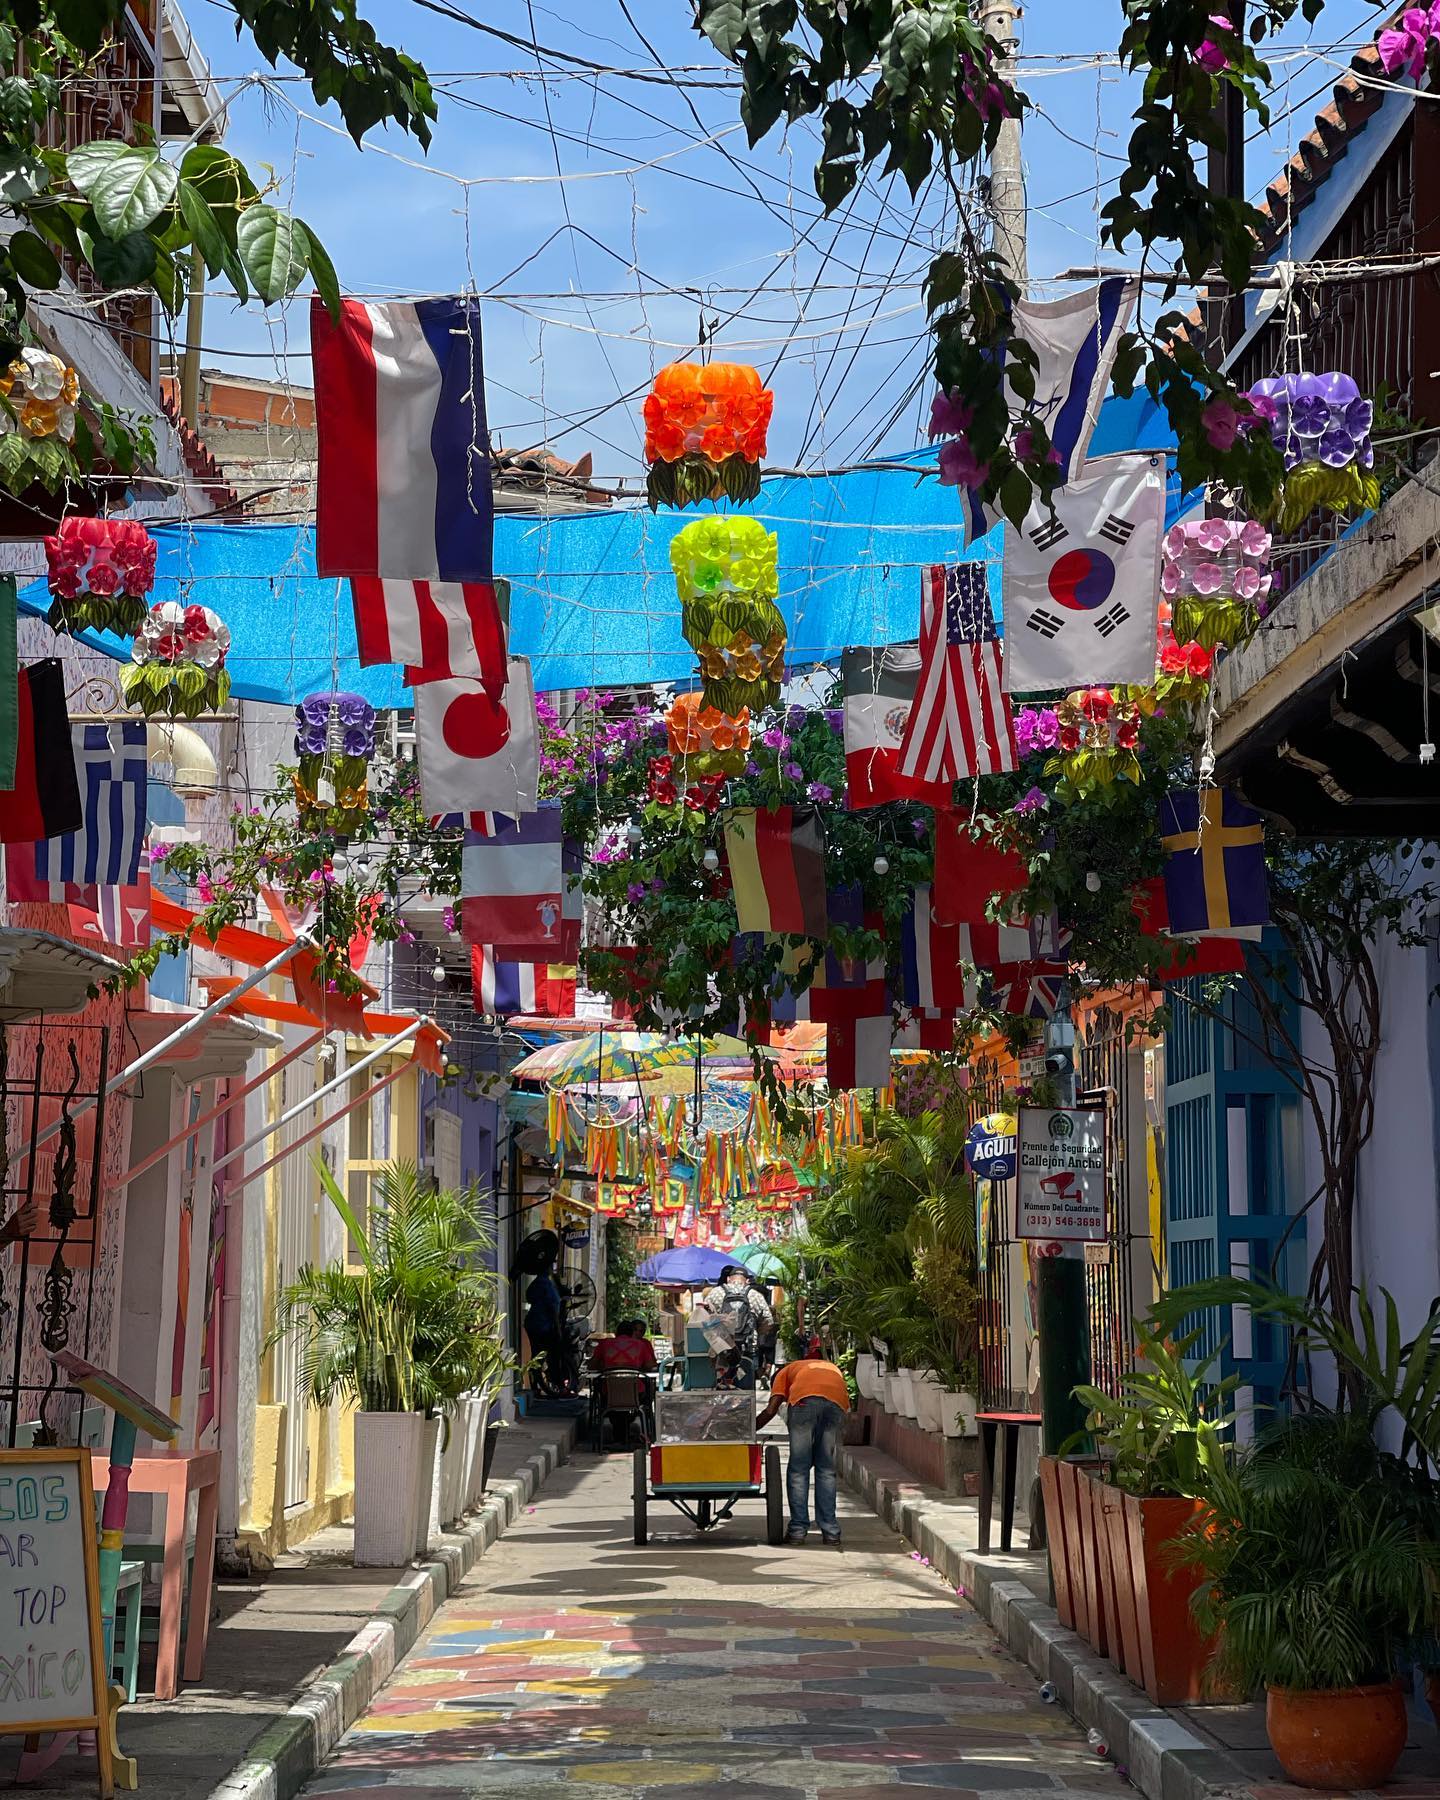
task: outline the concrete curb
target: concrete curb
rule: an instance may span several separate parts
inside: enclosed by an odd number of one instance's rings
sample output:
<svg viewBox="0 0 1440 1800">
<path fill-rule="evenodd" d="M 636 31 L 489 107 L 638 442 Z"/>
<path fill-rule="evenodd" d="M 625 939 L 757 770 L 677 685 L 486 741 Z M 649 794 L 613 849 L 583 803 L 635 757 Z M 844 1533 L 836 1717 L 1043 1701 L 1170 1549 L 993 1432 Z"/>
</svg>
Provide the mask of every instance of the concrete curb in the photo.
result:
<svg viewBox="0 0 1440 1800">
<path fill-rule="evenodd" d="M 1097 1728 L 1108 1745 L 1110 1756 L 1148 1800 L 1209 1800 L 1252 1788 L 1253 1781 L 1231 1757 L 1200 1739 L 1176 1712 L 1158 1707 L 1072 1631 L 1061 1626 L 1054 1608 L 1038 1598 L 1000 1557 L 983 1557 L 961 1541 L 956 1497 L 883 1472 L 862 1452 L 842 1447 L 839 1473 L 872 1510 L 923 1554 L 954 1587 L 958 1586 L 1010 1651 L 1026 1663 L 1040 1682 L 1052 1682 L 1064 1704 L 1082 1726 Z"/>
<path fill-rule="evenodd" d="M 556 1438 L 528 1457 L 512 1475 L 493 1479 L 482 1508 L 431 1546 L 428 1561 L 411 1568 L 379 1603 L 373 1615 L 330 1666 L 289 1707 L 248 1746 L 242 1762 L 210 1792 L 209 1800 L 291 1800 L 334 1750 L 344 1732 L 361 1716 L 440 1606 L 457 1589 L 467 1572 L 515 1521 L 555 1468 L 569 1458 L 578 1428 L 574 1419 L 555 1419 Z"/>
</svg>

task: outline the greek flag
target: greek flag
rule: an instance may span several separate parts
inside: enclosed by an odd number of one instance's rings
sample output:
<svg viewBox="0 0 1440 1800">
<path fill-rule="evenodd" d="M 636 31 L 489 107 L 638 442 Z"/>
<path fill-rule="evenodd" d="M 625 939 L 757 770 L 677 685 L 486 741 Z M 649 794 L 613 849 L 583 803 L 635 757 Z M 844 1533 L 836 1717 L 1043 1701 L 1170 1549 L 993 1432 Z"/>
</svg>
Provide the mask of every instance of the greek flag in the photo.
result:
<svg viewBox="0 0 1440 1800">
<path fill-rule="evenodd" d="M 147 732 L 143 720 L 111 723 L 87 724 L 73 729 L 83 822 L 80 830 L 36 843 L 36 873 L 38 881 L 107 886 L 134 886 L 137 882 L 147 823 Z"/>
</svg>

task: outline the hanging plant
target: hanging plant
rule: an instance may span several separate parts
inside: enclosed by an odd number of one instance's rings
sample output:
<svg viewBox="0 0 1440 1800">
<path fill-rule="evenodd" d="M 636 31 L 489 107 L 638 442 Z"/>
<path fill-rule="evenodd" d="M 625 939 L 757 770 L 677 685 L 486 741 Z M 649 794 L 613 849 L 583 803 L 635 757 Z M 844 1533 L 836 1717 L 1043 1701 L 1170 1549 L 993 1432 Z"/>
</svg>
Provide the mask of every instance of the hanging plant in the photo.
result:
<svg viewBox="0 0 1440 1800">
<path fill-rule="evenodd" d="M 762 386 L 757 370 L 745 364 L 678 362 L 659 370 L 642 410 L 646 426 L 647 497 L 653 511 L 663 504 L 685 507 L 706 498 L 748 502 L 758 495 L 761 481 L 760 463 L 766 452 L 768 427 L 773 409 L 773 393 Z"/>
<path fill-rule="evenodd" d="M 785 623 L 778 607 L 778 540 L 775 534 L 747 518 L 722 517 L 698 520 L 678 532 L 671 545 L 671 560 L 682 605 L 682 633 L 699 656 L 705 705 L 725 714 L 737 715 L 744 709 L 761 710 L 777 701 L 784 669 Z"/>
<path fill-rule="evenodd" d="M 210 608 L 168 601 L 152 606 L 131 648 L 132 664 L 120 673 L 123 695 L 148 718 L 161 714 L 174 718 L 193 719 L 223 706 L 229 695 L 231 681 L 223 665 L 230 646 L 230 632 Z"/>
<path fill-rule="evenodd" d="M 1282 533 L 1294 531 L 1311 512 L 1321 507 L 1341 516 L 1373 509 L 1380 501 L 1379 481 L 1373 470 L 1374 454 L 1371 442 L 1374 403 L 1362 397 L 1353 378 L 1340 372 L 1330 372 L 1320 375 L 1286 375 L 1258 381 L 1246 396 L 1256 415 L 1268 425 L 1273 442 L 1282 454 L 1285 472 L 1283 485 L 1269 516 L 1275 516 Z"/>
<path fill-rule="evenodd" d="M 133 637 L 144 625 L 148 609 L 146 599 L 155 582 L 157 545 L 144 525 L 131 520 L 69 517 L 61 521 L 58 531 L 45 539 L 49 588 L 54 600 L 47 617 L 53 631 L 72 634 L 86 628 Z"/>
<path fill-rule="evenodd" d="M 310 696 L 296 708 L 295 748 L 299 764 L 293 779 L 301 827 L 350 834 L 364 817 L 368 806 L 367 784 L 369 765 L 375 753 L 376 710 L 360 695 L 343 692 L 328 692 Z"/>
<path fill-rule="evenodd" d="M 1172 607 L 1173 636 L 1181 643 L 1197 643 L 1210 653 L 1221 647 L 1232 649 L 1250 640 L 1263 617 L 1272 580 L 1269 568 L 1271 535 L 1259 522 L 1211 518 L 1174 525 L 1164 536 L 1161 591 Z"/>
</svg>

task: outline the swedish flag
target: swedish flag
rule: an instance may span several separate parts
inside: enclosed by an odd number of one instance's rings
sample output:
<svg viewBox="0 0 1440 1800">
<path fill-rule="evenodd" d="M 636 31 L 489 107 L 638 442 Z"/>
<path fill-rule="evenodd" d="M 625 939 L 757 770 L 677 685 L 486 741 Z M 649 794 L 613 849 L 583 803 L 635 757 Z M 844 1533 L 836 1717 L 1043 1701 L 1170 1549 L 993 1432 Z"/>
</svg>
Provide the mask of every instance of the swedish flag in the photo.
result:
<svg viewBox="0 0 1440 1800">
<path fill-rule="evenodd" d="M 1270 921 L 1262 816 L 1230 791 L 1210 788 L 1175 791 L 1162 802 L 1160 820 L 1161 838 L 1166 854 L 1164 877 L 1170 931 L 1176 935 L 1250 932 Z"/>
</svg>

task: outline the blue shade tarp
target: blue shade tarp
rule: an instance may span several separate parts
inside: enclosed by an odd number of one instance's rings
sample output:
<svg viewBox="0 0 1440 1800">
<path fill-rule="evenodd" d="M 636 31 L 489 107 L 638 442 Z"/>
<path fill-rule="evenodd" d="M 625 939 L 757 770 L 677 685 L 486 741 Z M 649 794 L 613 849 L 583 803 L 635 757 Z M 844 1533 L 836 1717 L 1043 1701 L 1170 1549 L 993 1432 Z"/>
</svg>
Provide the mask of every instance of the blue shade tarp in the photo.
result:
<svg viewBox="0 0 1440 1800">
<path fill-rule="evenodd" d="M 788 627 L 790 664 L 836 663 L 843 648 L 914 639 L 918 633 L 920 570 L 930 563 L 974 557 L 988 562 L 992 604 L 999 610 L 1001 534 L 998 528 L 966 550 L 958 495 L 936 480 L 934 446 L 926 446 L 843 475 L 769 480 L 748 512 L 779 537 L 780 604 Z M 669 555 L 670 539 L 699 513 L 620 507 L 545 517 L 499 515 L 495 522 L 495 569 L 511 581 L 511 649 L 532 657 L 537 691 L 695 680 L 695 651 L 684 642 Z M 396 666 L 359 667 L 348 583 L 316 577 L 312 528 L 285 524 L 203 524 L 154 526 L 159 552 L 154 600 L 205 605 L 216 611 L 232 633 L 229 667 L 236 696 L 291 705 L 309 693 L 337 689 L 358 692 L 378 708 L 409 705 L 411 696 Z M 1163 414 L 1146 395 L 1107 402 L 1096 429 L 1091 456 L 1136 448 L 1164 451 L 1174 442 Z M 33 582 L 20 593 L 21 610 L 43 615 L 50 603 L 44 582 Z M 81 640 L 123 661 L 129 642 L 87 631 Z M 1167 524 L 1184 505 L 1172 475 Z"/>
</svg>

